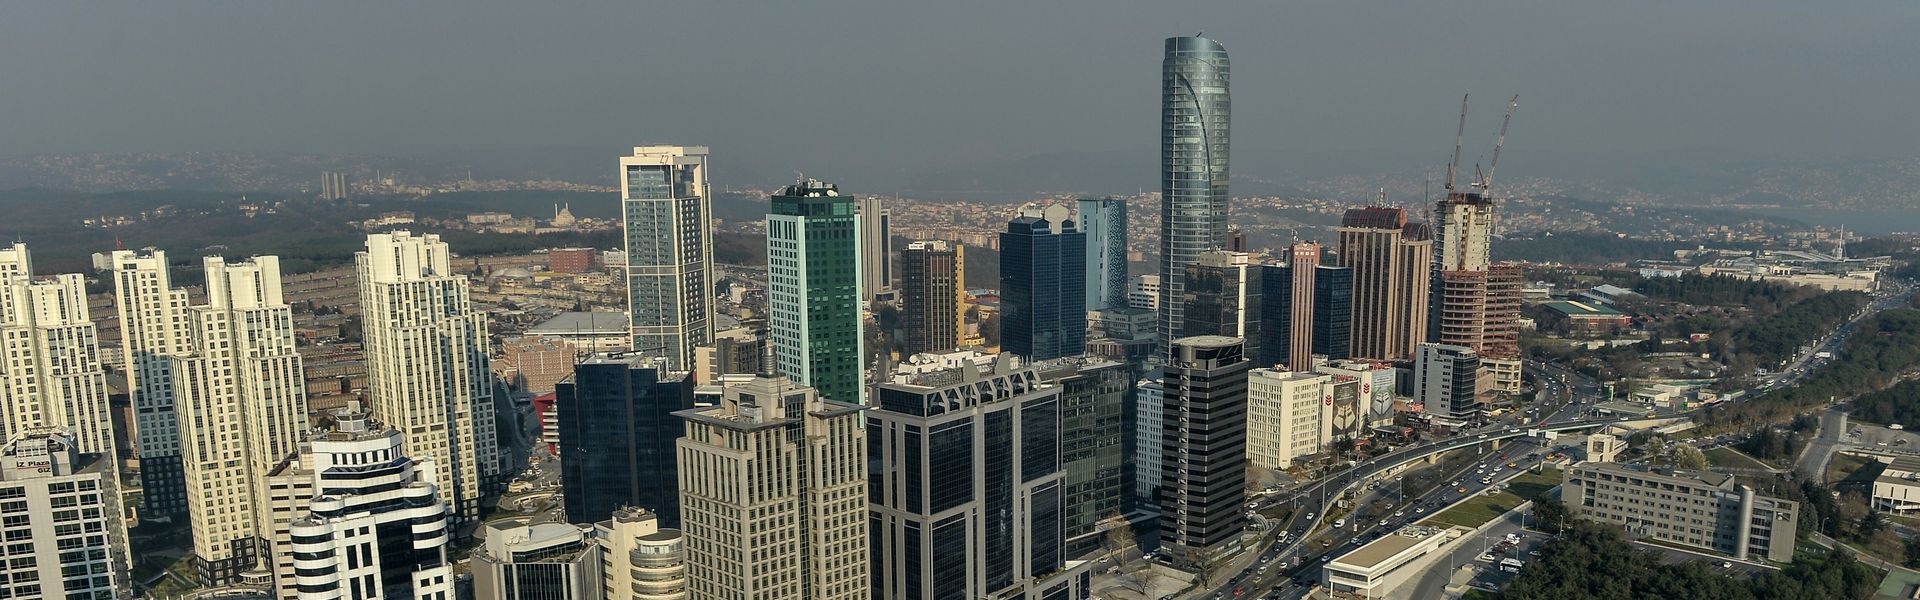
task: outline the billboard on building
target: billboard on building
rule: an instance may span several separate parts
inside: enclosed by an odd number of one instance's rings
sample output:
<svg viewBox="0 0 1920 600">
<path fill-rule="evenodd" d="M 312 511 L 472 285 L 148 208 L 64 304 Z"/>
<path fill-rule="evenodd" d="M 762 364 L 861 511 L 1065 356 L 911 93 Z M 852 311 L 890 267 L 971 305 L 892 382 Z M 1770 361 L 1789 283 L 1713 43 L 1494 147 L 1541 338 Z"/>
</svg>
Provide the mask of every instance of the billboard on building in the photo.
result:
<svg viewBox="0 0 1920 600">
<path fill-rule="evenodd" d="M 1331 404 L 1331 439 L 1336 440 L 1354 439 L 1361 432 L 1366 409 L 1362 406 L 1361 397 L 1362 380 L 1346 376 L 1338 376 L 1323 390 L 1323 401 Z"/>
</svg>

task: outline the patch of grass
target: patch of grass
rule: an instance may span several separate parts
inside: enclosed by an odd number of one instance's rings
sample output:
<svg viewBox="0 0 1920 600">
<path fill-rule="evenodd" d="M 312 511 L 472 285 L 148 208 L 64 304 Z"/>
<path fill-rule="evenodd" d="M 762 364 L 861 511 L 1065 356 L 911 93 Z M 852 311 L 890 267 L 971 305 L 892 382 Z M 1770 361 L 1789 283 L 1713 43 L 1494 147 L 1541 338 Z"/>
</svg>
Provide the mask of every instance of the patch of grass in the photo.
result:
<svg viewBox="0 0 1920 600">
<path fill-rule="evenodd" d="M 1730 447 L 1719 447 L 1705 451 L 1704 453 L 1711 466 L 1736 469 L 1771 469 L 1771 466 Z"/>
<path fill-rule="evenodd" d="M 1825 475 L 1827 483 L 1845 479 L 1872 463 L 1877 462 L 1871 459 L 1851 454 L 1835 453 L 1830 460 Z"/>
<path fill-rule="evenodd" d="M 1560 471 L 1556 469 L 1546 469 L 1539 473 L 1528 472 L 1507 482 L 1507 489 L 1489 496 L 1482 493 L 1423 521 L 1424 525 L 1455 525 L 1474 528 L 1493 520 L 1523 503 L 1544 494 L 1562 482 Z"/>
</svg>

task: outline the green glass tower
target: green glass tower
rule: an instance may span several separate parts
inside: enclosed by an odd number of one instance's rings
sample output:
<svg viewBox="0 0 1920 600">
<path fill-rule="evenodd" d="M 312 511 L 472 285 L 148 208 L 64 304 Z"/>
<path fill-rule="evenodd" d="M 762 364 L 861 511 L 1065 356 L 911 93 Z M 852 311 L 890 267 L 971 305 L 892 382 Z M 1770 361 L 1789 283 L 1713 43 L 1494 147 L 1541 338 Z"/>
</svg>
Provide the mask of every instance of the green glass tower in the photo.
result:
<svg viewBox="0 0 1920 600">
<path fill-rule="evenodd" d="M 862 314 L 860 228 L 854 197 L 840 195 L 835 185 L 809 179 L 785 187 L 771 197 L 771 211 L 767 217 L 770 321 L 778 372 L 797 383 L 815 388 L 822 397 L 845 403 L 864 404 Z"/>
</svg>

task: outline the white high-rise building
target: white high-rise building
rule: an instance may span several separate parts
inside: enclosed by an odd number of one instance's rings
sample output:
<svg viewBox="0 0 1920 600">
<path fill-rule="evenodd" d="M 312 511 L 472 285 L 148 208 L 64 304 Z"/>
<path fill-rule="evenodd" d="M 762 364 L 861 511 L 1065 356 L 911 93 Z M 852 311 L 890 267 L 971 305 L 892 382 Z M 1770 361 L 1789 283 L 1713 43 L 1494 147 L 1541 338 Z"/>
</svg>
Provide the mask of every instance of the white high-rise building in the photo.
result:
<svg viewBox="0 0 1920 600">
<path fill-rule="evenodd" d="M 478 518 L 480 497 L 500 473 L 489 365 L 489 343 L 485 315 L 470 306 L 468 279 L 452 271 L 448 246 L 434 234 L 419 236 L 400 231 L 367 236 L 366 249 L 356 254 L 369 384 L 369 398 L 375 418 L 400 430 L 405 437 L 407 455 L 435 464 L 441 479 L 435 482 L 443 499 L 461 520 Z"/>
<path fill-rule="evenodd" d="M 1324 390 L 1332 377 L 1326 374 L 1288 371 L 1284 369 L 1258 368 L 1248 372 L 1248 459 L 1256 465 L 1276 471 L 1288 470 L 1299 457 L 1323 451 L 1328 440 L 1325 435 L 1325 418 L 1329 408 Z"/>
<path fill-rule="evenodd" d="M 682 523 L 686 537 L 690 597 L 696 600 L 864 600 L 870 597 L 869 568 L 866 432 L 859 405 L 821 399 L 812 388 L 793 384 L 783 377 L 722 376 L 720 405 L 676 412 L 685 421 L 686 435 L 677 441 Z"/>
<path fill-rule="evenodd" d="M 229 581 L 256 564 L 255 540 L 263 539 L 265 479 L 281 459 L 293 452 L 307 428 L 307 408 L 301 359 L 296 350 L 291 310 L 283 298 L 277 257 L 267 256 L 232 265 L 217 256 L 203 259 L 208 304 L 188 308 L 189 334 L 187 351 L 170 358 L 184 474 L 196 563 L 210 581 Z"/>
<path fill-rule="evenodd" d="M 29 252 L 23 243 L 0 251 L 0 349 L 0 419 L 0 440 L 33 428 L 54 427 L 66 430 L 81 452 L 116 457 L 96 327 L 90 320 L 83 276 L 74 273 L 36 281 L 33 277 Z"/>
<path fill-rule="evenodd" d="M 139 460 L 146 518 L 184 518 L 187 508 L 178 423 L 175 412 L 171 357 L 187 352 L 190 338 L 187 291 L 172 287 L 165 252 L 148 248 L 141 252 L 115 250 L 110 257 L 116 289 L 116 308 L 121 326 L 122 346 L 131 402 L 135 412 L 136 449 Z"/>
<path fill-rule="evenodd" d="M 690 370 L 694 363 L 695 348 L 710 343 L 714 335 L 713 316 L 714 276 L 712 254 L 711 204 L 707 164 L 709 150 L 703 146 L 661 146 L 634 147 L 634 155 L 620 158 L 629 311 L 633 350 L 643 355 L 667 357 L 670 370 Z"/>
<path fill-rule="evenodd" d="M 1162 448 L 1165 423 L 1164 414 L 1165 409 L 1163 388 L 1160 381 L 1161 373 L 1157 370 L 1147 374 L 1145 378 L 1136 383 L 1136 403 L 1137 426 L 1135 432 L 1135 496 L 1143 504 L 1156 505 L 1157 490 L 1161 487 L 1162 465 Z"/>
<path fill-rule="evenodd" d="M 601 549 L 604 579 L 604 600 L 685 600 L 688 596 L 688 588 L 685 539 L 680 530 L 660 527 L 658 515 L 643 508 L 631 507 L 616 510 L 609 519 L 595 524 L 593 534 Z"/>
<path fill-rule="evenodd" d="M 285 481 L 306 475 L 312 495 L 304 507 L 297 507 L 292 515 L 278 512 L 273 520 L 287 523 L 285 534 L 275 533 L 276 576 L 291 571 L 294 579 L 290 587 L 283 578 L 275 584 L 284 599 L 289 587 L 297 600 L 344 600 L 383 598 L 389 600 L 449 600 L 455 597 L 455 576 L 446 552 L 451 536 L 451 512 L 434 486 L 436 467 L 429 461 L 417 461 L 404 451 L 402 433 L 369 420 L 356 406 L 335 412 L 332 429 L 314 433 L 274 478 Z"/>
<path fill-rule="evenodd" d="M 869 299 L 889 299 L 893 296 L 892 277 L 894 254 L 890 230 L 891 213 L 879 196 L 869 195 L 858 198 L 856 206 L 860 220 L 860 239 L 862 260 L 861 287 Z"/>
<path fill-rule="evenodd" d="M 9 582 L 9 598 L 84 598 L 100 600 L 132 599 L 132 581 L 127 573 L 131 562 L 112 456 L 77 452 L 76 443 L 59 429 L 40 429 L 16 434 L 0 450 L 0 512 L 7 538 L 6 561 L 0 561 L 0 581 Z"/>
</svg>

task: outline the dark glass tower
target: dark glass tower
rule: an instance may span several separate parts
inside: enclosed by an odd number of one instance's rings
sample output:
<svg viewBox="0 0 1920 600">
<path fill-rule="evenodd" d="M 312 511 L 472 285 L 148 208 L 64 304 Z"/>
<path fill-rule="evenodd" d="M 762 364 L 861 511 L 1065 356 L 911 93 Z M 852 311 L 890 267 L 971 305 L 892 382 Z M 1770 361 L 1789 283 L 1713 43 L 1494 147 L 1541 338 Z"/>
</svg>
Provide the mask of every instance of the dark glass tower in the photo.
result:
<svg viewBox="0 0 1920 600">
<path fill-rule="evenodd" d="M 864 299 L 860 279 L 864 262 L 860 250 L 860 228 L 853 197 L 841 195 L 835 185 L 810 179 L 787 186 L 772 196 L 767 222 L 770 321 L 777 371 L 798 384 L 813 387 L 823 398 L 853 404 L 865 402 L 861 303 Z"/>
<path fill-rule="evenodd" d="M 1230 65 L 1224 46 L 1213 40 L 1197 36 L 1168 38 L 1165 42 L 1162 94 L 1162 175 L 1160 295 L 1160 331 L 1163 340 L 1175 340 L 1183 329 L 1183 300 L 1185 267 L 1193 263 L 1201 252 L 1226 248 L 1228 235 L 1228 194 L 1230 107 L 1229 93 Z"/>
<path fill-rule="evenodd" d="M 1084 354 L 1087 323 L 1085 304 L 1085 238 L 1064 206 L 1042 207 L 1027 205 L 1001 235 L 1001 338 L 1003 350 L 1032 361 Z"/>
<path fill-rule="evenodd" d="M 1221 336 L 1201 336 L 1177 339 L 1162 378 L 1164 413 L 1162 454 L 1161 539 L 1189 564 L 1210 562 L 1219 550 L 1238 540 L 1244 526 L 1248 398 L 1247 375 L 1250 364 L 1243 356 L 1241 339 Z"/>
<path fill-rule="evenodd" d="M 903 355 L 951 351 L 959 346 L 961 321 L 959 298 L 965 289 L 960 281 L 964 251 L 958 244 L 935 240 L 910 242 L 900 255 L 901 274 L 900 297 L 905 331 L 901 346 Z"/>
<path fill-rule="evenodd" d="M 1243 347 L 1243 354 L 1257 356 L 1262 322 L 1262 292 L 1260 267 L 1251 264 L 1251 256 L 1242 252 L 1213 251 L 1202 254 L 1195 263 L 1186 267 L 1187 287 L 1183 301 L 1186 311 L 1182 337 L 1206 335 L 1234 337 L 1250 340 Z"/>
<path fill-rule="evenodd" d="M 608 519 L 615 509 L 626 506 L 644 507 L 658 514 L 665 526 L 678 527 L 680 518 L 675 442 L 685 430 L 681 418 L 671 413 L 693 407 L 693 382 L 681 372 L 656 372 L 651 362 L 637 357 L 596 356 L 576 365 L 573 377 L 556 385 L 562 484 L 568 523 L 592 523 Z"/>
<path fill-rule="evenodd" d="M 1326 356 L 1329 360 L 1343 360 L 1351 357 L 1351 333 L 1354 287 L 1354 269 L 1350 267 L 1317 266 L 1314 282 L 1313 330 L 1313 354 Z"/>
</svg>

